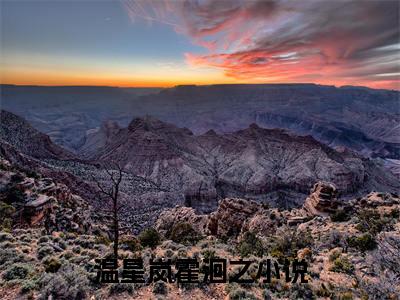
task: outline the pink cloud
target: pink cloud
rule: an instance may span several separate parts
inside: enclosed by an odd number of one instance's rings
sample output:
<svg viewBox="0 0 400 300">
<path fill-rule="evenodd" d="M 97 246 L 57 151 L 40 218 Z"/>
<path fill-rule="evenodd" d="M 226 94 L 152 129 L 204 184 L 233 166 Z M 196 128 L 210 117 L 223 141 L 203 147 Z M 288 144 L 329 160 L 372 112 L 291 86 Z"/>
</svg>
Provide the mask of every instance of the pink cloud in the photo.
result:
<svg viewBox="0 0 400 300">
<path fill-rule="evenodd" d="M 197 44 L 207 49 L 207 54 L 185 53 L 186 61 L 192 65 L 220 68 L 226 76 L 250 82 L 278 82 L 311 81 L 320 83 L 365 85 L 378 87 L 399 88 L 399 63 L 399 42 L 399 1 L 292 1 L 288 0 L 272 1 L 259 0 L 227 1 L 154 1 L 128 0 L 124 2 L 130 17 L 166 23 L 174 27 L 177 32 L 187 35 Z"/>
</svg>

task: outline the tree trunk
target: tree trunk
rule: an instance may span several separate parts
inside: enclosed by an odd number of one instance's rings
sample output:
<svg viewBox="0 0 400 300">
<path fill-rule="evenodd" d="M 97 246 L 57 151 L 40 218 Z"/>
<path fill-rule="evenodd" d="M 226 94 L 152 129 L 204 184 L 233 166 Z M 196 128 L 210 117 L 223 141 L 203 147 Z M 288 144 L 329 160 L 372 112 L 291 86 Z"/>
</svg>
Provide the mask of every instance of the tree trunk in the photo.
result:
<svg viewBox="0 0 400 300">
<path fill-rule="evenodd" d="M 117 211 L 117 199 L 114 199 L 113 208 L 114 227 L 114 255 L 115 259 L 118 259 L 118 253 L 119 235 L 119 225 Z"/>
</svg>

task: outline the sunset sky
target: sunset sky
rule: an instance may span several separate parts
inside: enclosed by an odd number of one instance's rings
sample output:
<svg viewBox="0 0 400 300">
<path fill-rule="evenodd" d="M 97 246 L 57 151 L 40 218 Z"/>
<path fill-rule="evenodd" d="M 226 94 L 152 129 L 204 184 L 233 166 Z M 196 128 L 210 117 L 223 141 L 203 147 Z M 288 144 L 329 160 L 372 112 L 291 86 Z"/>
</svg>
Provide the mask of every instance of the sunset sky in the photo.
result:
<svg viewBox="0 0 400 300">
<path fill-rule="evenodd" d="M 171 86 L 182 84 L 310 82 L 334 85 L 361 85 L 379 88 L 400 89 L 399 1 L 340 1 L 295 1 L 291 0 L 271 1 L 165 1 L 157 0 L 95 1 L 89 0 L 75 1 L 41 1 L 1 0 L 1 82 L 13 84 L 58 85 L 158 86 Z"/>
</svg>

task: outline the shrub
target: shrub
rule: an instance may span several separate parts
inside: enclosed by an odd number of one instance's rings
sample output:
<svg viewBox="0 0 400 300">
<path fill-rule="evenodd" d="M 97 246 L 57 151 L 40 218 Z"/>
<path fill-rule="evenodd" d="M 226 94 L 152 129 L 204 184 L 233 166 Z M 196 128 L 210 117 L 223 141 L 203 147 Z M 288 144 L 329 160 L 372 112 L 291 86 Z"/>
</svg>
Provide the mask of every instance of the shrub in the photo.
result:
<svg viewBox="0 0 400 300">
<path fill-rule="evenodd" d="M 83 236 L 79 236 L 79 238 L 75 239 L 75 244 L 76 244 L 84 248 L 93 248 L 94 244 L 94 241 L 93 241 L 91 236 L 85 235 L 81 235 Z"/>
<path fill-rule="evenodd" d="M 26 281 L 25 279 L 21 286 L 21 293 L 23 293 L 24 294 L 36 289 L 38 286 L 38 284 L 36 280 L 32 280 L 28 279 Z"/>
<path fill-rule="evenodd" d="M 291 287 L 290 290 L 290 298 L 288 299 L 315 299 L 313 292 L 309 284 L 294 283 Z"/>
<path fill-rule="evenodd" d="M 65 251 L 61 254 L 61 258 L 62 257 L 67 260 L 72 259 L 70 258 L 74 257 L 74 253 L 72 251 L 68 250 L 66 251 Z"/>
<path fill-rule="evenodd" d="M 30 235 L 28 234 L 24 234 L 19 237 L 19 238 L 21 242 L 25 242 L 30 243 L 32 242 L 32 239 Z"/>
<path fill-rule="evenodd" d="M 11 231 L 13 222 L 11 218 L 3 218 L 0 222 L 0 230 L 9 231 L 7 232 Z"/>
<path fill-rule="evenodd" d="M 173 251 L 170 249 L 166 249 L 164 252 L 164 256 L 168 258 L 170 258 L 174 255 L 174 251 Z"/>
<path fill-rule="evenodd" d="M 44 243 L 48 243 L 49 241 L 49 236 L 45 235 L 47 236 L 43 236 L 38 239 L 38 243 L 40 244 Z"/>
<path fill-rule="evenodd" d="M 350 216 L 346 211 L 342 209 L 338 209 L 330 216 L 331 220 L 331 221 L 336 222 L 344 222 L 350 220 L 351 217 Z"/>
<path fill-rule="evenodd" d="M 38 174 L 35 170 L 29 169 L 24 169 L 24 174 L 25 172 L 26 176 L 31 178 L 38 179 L 40 178 L 40 174 Z"/>
<path fill-rule="evenodd" d="M 284 228 L 277 233 L 275 240 L 272 241 L 271 245 L 270 254 L 275 257 L 279 259 L 288 258 L 296 258 L 298 250 L 299 250 L 307 247 L 311 249 L 314 242 L 310 232 L 309 231 L 303 232 L 305 231 L 294 231 L 288 228 Z"/>
<path fill-rule="evenodd" d="M 32 272 L 32 268 L 29 265 L 21 263 L 18 263 L 11 266 L 7 269 L 3 275 L 3 278 L 8 281 L 16 279 L 24 279 Z"/>
<path fill-rule="evenodd" d="M 115 283 L 117 284 L 112 284 L 109 289 L 109 294 L 111 295 L 115 295 L 120 294 L 126 292 L 129 294 L 133 294 L 134 290 L 134 285 L 129 283 Z"/>
<path fill-rule="evenodd" d="M 120 245 L 122 249 L 127 250 L 134 252 L 140 250 L 141 248 L 141 246 L 139 240 L 133 237 L 131 238 L 122 239 L 120 242 Z"/>
<path fill-rule="evenodd" d="M 12 206 L 4 202 L 0 201 L 0 216 L 2 216 L 1 220 L 0 221 L 0 230 L 3 230 L 10 231 L 12 227 L 12 219 L 13 215 L 15 212 L 15 208 Z"/>
<path fill-rule="evenodd" d="M 89 283 L 87 273 L 81 268 L 75 265 L 71 264 L 67 264 L 60 268 L 59 272 L 55 273 L 45 273 L 40 280 L 41 292 L 41 299 L 46 299 L 50 298 L 57 299 L 83 299 L 85 296 L 88 289 L 88 285 Z"/>
<path fill-rule="evenodd" d="M 49 255 L 55 254 L 54 253 L 54 248 L 46 244 L 42 247 L 38 249 L 37 254 L 38 259 L 40 259 L 40 260 Z"/>
<path fill-rule="evenodd" d="M 245 233 L 243 237 L 237 247 L 241 257 L 245 257 L 251 254 L 257 255 L 258 256 L 262 256 L 264 253 L 264 248 L 261 240 L 257 237 L 255 233 L 249 232 L 245 232 Z"/>
<path fill-rule="evenodd" d="M 211 249 L 207 249 L 201 252 L 202 256 L 203 254 L 203 258 L 206 262 L 207 261 L 216 257 L 215 252 L 215 250 Z"/>
<path fill-rule="evenodd" d="M 168 292 L 168 291 L 167 287 L 165 283 L 161 281 L 158 281 L 154 283 L 153 289 L 153 293 L 156 294 L 166 295 Z"/>
<path fill-rule="evenodd" d="M 60 261 L 57 258 L 53 257 L 47 257 L 47 258 L 43 260 L 43 264 L 46 272 L 54 273 L 58 271 L 60 269 L 61 265 Z"/>
<path fill-rule="evenodd" d="M 11 182 L 14 183 L 19 183 L 23 181 L 24 179 L 24 178 L 21 174 L 17 173 L 15 174 L 13 174 L 10 179 Z"/>
<path fill-rule="evenodd" d="M 14 239 L 14 238 L 10 233 L 0 232 L 0 242 L 11 241 L 15 240 Z"/>
<path fill-rule="evenodd" d="M 104 236 L 96 236 L 95 241 L 93 241 L 97 244 L 103 244 L 107 246 L 109 246 L 111 242 L 112 241 L 108 238 Z"/>
<path fill-rule="evenodd" d="M 400 218 L 400 212 L 399 208 L 394 208 L 394 210 L 393 208 L 389 214 L 389 217 L 396 219 Z"/>
<path fill-rule="evenodd" d="M 229 294 L 229 299 L 232 300 L 257 300 L 257 297 L 253 294 L 241 288 L 237 288 L 239 289 L 232 289 L 230 293 Z"/>
<path fill-rule="evenodd" d="M 341 300 L 351 300 L 353 299 L 353 295 L 352 292 L 342 292 L 338 294 L 338 299 Z"/>
<path fill-rule="evenodd" d="M 139 238 L 141 245 L 145 247 L 149 247 L 154 248 L 160 243 L 160 238 L 161 240 L 159 233 L 153 228 L 147 228 L 140 233 Z"/>
<path fill-rule="evenodd" d="M 333 261 L 333 265 L 330 269 L 330 271 L 344 273 L 349 274 L 353 274 L 354 270 L 354 267 L 348 259 L 349 258 L 345 257 L 340 256 Z"/>
<path fill-rule="evenodd" d="M 348 238 L 348 246 L 356 248 L 363 252 L 370 250 L 373 250 L 376 246 L 377 244 L 375 239 L 370 233 L 366 233 L 358 237 L 352 237 Z"/>
<path fill-rule="evenodd" d="M 174 225 L 171 230 L 170 234 L 166 236 L 175 242 L 180 243 L 194 244 L 198 242 L 201 238 L 199 234 L 195 231 L 191 225 L 191 224 L 187 223 L 183 222 L 185 223 L 179 223 Z"/>
<path fill-rule="evenodd" d="M 341 256 L 341 252 L 336 250 L 334 252 L 333 250 L 329 256 L 329 261 L 332 262 L 334 261 Z"/>
<path fill-rule="evenodd" d="M 15 263 L 24 261 L 24 256 L 20 254 L 14 249 L 0 249 L 0 266 L 6 266 Z"/>
<path fill-rule="evenodd" d="M 170 240 L 166 240 L 168 241 L 164 241 L 161 246 L 164 249 L 170 249 L 174 251 L 179 249 L 179 248 L 183 247 L 183 245 L 178 243 L 176 243 Z"/>
<path fill-rule="evenodd" d="M 0 248 L 4 249 L 9 248 L 15 248 L 15 246 L 12 242 L 6 241 L 7 242 L 0 243 Z"/>
<path fill-rule="evenodd" d="M 6 201 L 8 204 L 15 203 L 21 203 L 25 202 L 25 194 L 18 188 L 14 186 L 10 186 L 12 187 L 9 187 L 5 194 L 6 194 Z"/>
<path fill-rule="evenodd" d="M 72 247 L 72 252 L 76 253 L 77 254 L 81 253 L 82 250 L 80 246 L 77 245 L 77 246 Z"/>
<path fill-rule="evenodd" d="M 346 239 L 344 234 L 334 229 L 330 231 L 326 239 L 326 246 L 331 249 L 334 248 L 338 247 L 342 247 L 342 248 L 346 246 L 346 242 L 345 244 Z"/>
<path fill-rule="evenodd" d="M 390 221 L 390 219 L 381 217 L 381 216 L 377 211 L 368 209 L 364 209 L 359 212 L 358 216 L 359 222 L 356 227 L 359 230 L 363 232 L 368 232 L 374 235 L 384 230 L 389 225 Z"/>
<path fill-rule="evenodd" d="M 315 294 L 317 297 L 328 298 L 332 297 L 332 295 L 333 293 L 327 289 L 327 287 L 323 284 L 321 284 L 321 286 L 316 288 L 315 290 Z"/>
</svg>

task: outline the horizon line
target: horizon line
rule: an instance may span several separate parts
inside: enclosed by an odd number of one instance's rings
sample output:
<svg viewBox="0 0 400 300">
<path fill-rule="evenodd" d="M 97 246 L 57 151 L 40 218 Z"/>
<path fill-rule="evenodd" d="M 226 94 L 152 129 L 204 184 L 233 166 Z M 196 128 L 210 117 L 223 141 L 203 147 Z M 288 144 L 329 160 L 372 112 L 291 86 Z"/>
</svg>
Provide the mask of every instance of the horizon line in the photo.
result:
<svg viewBox="0 0 400 300">
<path fill-rule="evenodd" d="M 164 89 L 169 89 L 181 87 L 196 87 L 219 86 L 236 86 L 255 85 L 253 86 L 267 85 L 271 86 L 276 85 L 282 85 L 280 86 L 289 85 L 310 85 L 327 87 L 344 88 L 348 87 L 359 88 L 364 88 L 374 90 L 380 90 L 393 91 L 400 92 L 400 88 L 398 89 L 377 88 L 359 85 L 338 85 L 322 84 L 310 82 L 297 82 L 295 83 L 290 83 L 227 83 L 205 84 L 180 84 L 169 86 L 130 86 L 96 85 L 61 85 L 43 84 L 39 85 L 35 84 L 24 84 L 4 83 L 0 83 L 0 86 L 5 86 L 28 87 L 39 87 L 54 88 L 71 87 L 69 88 L 77 87 L 105 88 L 134 89 L 147 89 L 151 88 Z"/>
</svg>

